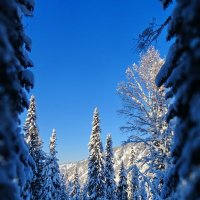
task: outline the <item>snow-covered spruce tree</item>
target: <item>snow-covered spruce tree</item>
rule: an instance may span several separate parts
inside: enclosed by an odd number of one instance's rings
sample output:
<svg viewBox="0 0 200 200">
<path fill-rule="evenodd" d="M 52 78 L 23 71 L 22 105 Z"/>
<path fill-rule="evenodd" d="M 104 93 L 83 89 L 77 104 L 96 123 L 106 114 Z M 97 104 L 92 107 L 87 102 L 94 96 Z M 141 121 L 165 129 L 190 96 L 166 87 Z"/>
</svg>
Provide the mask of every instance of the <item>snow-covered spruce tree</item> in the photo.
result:
<svg viewBox="0 0 200 200">
<path fill-rule="evenodd" d="M 58 160 L 56 154 L 57 154 L 56 147 L 56 131 L 57 130 L 53 129 L 52 135 L 50 139 L 50 162 L 49 167 L 50 167 L 51 191 L 51 198 L 57 200 L 61 200 L 62 190 L 63 189 L 61 183 L 61 174 L 59 169 Z"/>
<path fill-rule="evenodd" d="M 170 48 L 168 54 L 165 64 L 163 65 L 156 78 L 156 84 L 159 86 L 163 85 L 170 90 L 167 95 L 168 98 L 173 97 L 175 102 L 171 106 L 167 116 L 168 120 L 172 119 L 175 115 L 177 117 L 177 121 L 174 136 L 174 145 L 172 149 L 173 162 L 174 166 L 167 174 L 165 185 L 163 189 L 163 198 L 176 199 L 184 199 L 191 200 L 199 199 L 200 195 L 200 158 L 199 154 L 200 150 L 200 114 L 200 53 L 200 3 L 196 0 L 186 1 L 188 0 L 183 0 L 175 2 L 168 29 L 168 33 L 167 40 L 174 39 L 174 42 Z M 165 9 L 172 1 L 166 0 L 162 2 Z"/>
<path fill-rule="evenodd" d="M 139 195 L 139 199 L 142 200 L 147 200 L 148 198 L 147 197 L 147 193 L 146 189 L 145 182 L 144 178 L 140 176 L 139 181 L 139 191 L 138 189 Z M 156 198 L 152 198 L 155 199 L 156 200 Z"/>
<path fill-rule="evenodd" d="M 65 176 L 66 189 L 67 197 L 71 197 L 70 196 L 72 189 L 72 183 L 69 179 L 68 173 L 66 171 L 64 176 Z"/>
<path fill-rule="evenodd" d="M 35 162 L 36 167 L 33 172 L 34 174 L 33 181 L 31 184 L 31 199 L 33 200 L 38 199 L 36 200 L 41 200 L 48 199 L 49 191 L 49 178 L 48 180 L 49 174 L 48 163 L 49 160 L 45 153 L 43 152 L 42 147 L 42 142 L 39 133 L 37 125 L 36 106 L 35 97 L 31 95 L 30 103 L 26 120 L 24 127 L 25 134 L 25 138 L 29 149 L 30 154 Z"/>
<path fill-rule="evenodd" d="M 130 173 L 131 173 L 130 180 L 131 180 L 129 184 L 130 184 L 129 187 L 129 191 L 128 191 L 129 193 L 128 196 L 129 194 L 128 199 L 131 200 L 139 200 L 139 195 L 140 191 L 138 190 L 140 190 L 139 183 L 139 170 L 137 166 L 136 165 L 132 165 Z"/>
<path fill-rule="evenodd" d="M 62 200 L 68 200 L 69 198 L 68 194 L 67 193 L 67 187 L 65 177 L 62 173 L 60 178 L 61 180 L 60 185 L 61 189 L 61 193 L 60 198 Z"/>
<path fill-rule="evenodd" d="M 31 16 L 34 8 L 34 1 L 24 0 L 20 1 L 14 0 L 0 0 L 0 42 L 0 115 L 0 122 L 1 120 L 0 135 L 1 140 L 0 147 L 0 186 L 0 196 L 2 200 L 21 199 L 19 184 L 26 182 L 26 177 L 25 173 L 29 171 L 21 171 L 23 174 L 21 174 L 24 180 L 19 180 L 20 178 L 17 169 L 24 168 L 24 161 L 21 161 L 21 156 L 26 154 L 25 146 L 23 144 L 22 137 L 20 137 L 19 121 L 19 115 L 28 104 L 25 92 L 33 87 L 32 73 L 27 68 L 33 66 L 27 55 L 27 50 L 30 51 L 30 39 L 25 34 L 22 22 L 23 16 Z"/>
<path fill-rule="evenodd" d="M 128 199 L 131 200 L 133 199 L 134 189 L 134 182 L 133 184 L 134 178 L 134 169 L 135 157 L 135 153 L 133 145 L 131 146 L 130 157 L 128 161 L 128 167 L 130 170 L 128 173 L 127 177 L 128 187 L 127 191 L 128 193 Z"/>
<path fill-rule="evenodd" d="M 81 200 L 80 186 L 78 173 L 77 166 L 75 169 L 73 180 L 72 182 L 73 186 L 72 191 L 70 196 L 71 198 L 69 199 L 74 200 Z"/>
<path fill-rule="evenodd" d="M 102 143 L 100 137 L 101 130 L 100 127 L 100 122 L 99 113 L 97 108 L 95 108 L 93 117 L 92 130 L 90 138 L 89 147 L 88 169 L 87 191 L 88 199 L 91 200 L 97 200 L 104 199 L 105 195 L 105 184 L 104 165 L 103 150 Z"/>
<path fill-rule="evenodd" d="M 21 134 L 22 139 L 21 140 L 21 145 L 25 151 L 21 152 L 20 157 L 23 164 L 23 166 L 18 166 L 17 171 L 18 177 L 18 181 L 20 188 L 20 195 L 23 200 L 30 200 L 31 198 L 32 193 L 31 190 L 31 186 L 33 179 L 33 173 L 36 168 L 35 162 L 34 161 L 31 155 L 30 155 L 28 146 L 24 139 L 24 135 Z"/>
<path fill-rule="evenodd" d="M 131 146 L 130 157 L 128 161 L 128 167 L 131 167 L 135 162 L 135 153 L 133 145 Z"/>
<path fill-rule="evenodd" d="M 87 184 L 84 184 L 81 189 L 81 200 L 88 200 L 87 193 Z"/>
<path fill-rule="evenodd" d="M 112 140 L 111 135 L 108 135 L 106 141 L 105 158 L 105 191 L 106 199 L 109 200 L 115 200 L 116 198 L 116 188 L 115 177 L 114 166 L 113 168 L 114 162 L 113 157 L 114 157 L 113 153 Z"/>
<path fill-rule="evenodd" d="M 127 126 L 122 127 L 122 130 L 132 132 L 131 136 L 129 137 L 128 142 L 142 142 L 145 146 L 149 153 L 149 155 L 144 157 L 141 159 L 142 163 L 146 163 L 149 167 L 145 174 L 151 177 L 151 181 L 155 186 L 153 187 L 157 189 L 156 193 L 154 190 L 154 192 L 157 196 L 160 192 L 161 185 L 163 181 L 163 173 L 165 166 L 169 161 L 169 150 L 171 134 L 171 131 L 164 119 L 167 111 L 167 105 L 165 97 L 164 87 L 158 88 L 155 83 L 155 79 L 156 75 L 164 62 L 164 60 L 160 58 L 159 52 L 152 46 L 148 48 L 146 53 L 142 55 L 140 59 L 139 66 L 135 64 L 131 67 L 126 70 L 127 81 L 120 84 L 118 88 L 118 91 L 122 98 L 122 102 L 124 103 L 123 109 L 119 112 L 123 115 L 128 118 L 127 122 Z M 151 173 L 151 176 L 148 175 Z"/>
<path fill-rule="evenodd" d="M 127 180 L 127 175 L 124 165 L 123 160 L 120 167 L 119 176 L 119 182 L 117 188 L 117 199 L 124 200 L 128 200 L 128 195 L 127 191 L 128 187 Z"/>
</svg>

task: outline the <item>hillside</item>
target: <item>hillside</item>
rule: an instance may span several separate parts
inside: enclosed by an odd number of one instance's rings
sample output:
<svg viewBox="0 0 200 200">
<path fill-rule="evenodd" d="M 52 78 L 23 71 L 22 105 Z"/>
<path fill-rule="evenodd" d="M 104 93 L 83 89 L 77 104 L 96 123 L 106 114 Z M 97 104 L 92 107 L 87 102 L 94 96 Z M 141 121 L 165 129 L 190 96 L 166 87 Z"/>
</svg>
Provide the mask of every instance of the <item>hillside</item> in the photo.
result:
<svg viewBox="0 0 200 200">
<path fill-rule="evenodd" d="M 61 172 L 66 175 L 68 180 L 70 181 L 72 180 L 75 168 L 76 167 L 77 167 L 79 175 L 81 185 L 82 185 L 86 182 L 87 176 L 87 159 L 73 163 L 64 164 L 60 165 Z M 117 176 L 121 162 L 123 161 L 125 166 L 128 167 L 128 162 L 130 155 L 131 148 L 132 144 L 128 144 L 123 146 L 117 147 L 113 149 L 114 153 L 114 167 L 116 175 L 116 181 L 118 181 L 118 176 Z M 145 150 L 144 145 L 140 144 L 134 144 L 135 160 L 139 160 L 142 157 L 147 153 Z M 145 166 L 138 166 L 138 164 L 137 163 L 138 168 L 142 171 L 144 170 Z"/>
</svg>

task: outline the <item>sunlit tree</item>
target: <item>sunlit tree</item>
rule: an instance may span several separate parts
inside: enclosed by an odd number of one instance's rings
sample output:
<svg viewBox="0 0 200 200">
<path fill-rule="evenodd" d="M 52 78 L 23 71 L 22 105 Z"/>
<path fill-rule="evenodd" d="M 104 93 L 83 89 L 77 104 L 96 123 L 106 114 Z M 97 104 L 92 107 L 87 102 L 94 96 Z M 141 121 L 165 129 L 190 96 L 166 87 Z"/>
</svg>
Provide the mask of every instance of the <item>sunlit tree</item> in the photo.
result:
<svg viewBox="0 0 200 200">
<path fill-rule="evenodd" d="M 109 200 L 115 200 L 116 198 L 116 188 L 115 177 L 114 166 L 114 162 L 113 157 L 114 157 L 113 153 L 112 140 L 111 135 L 108 135 L 106 141 L 105 158 L 105 187 L 106 199 Z"/>
<path fill-rule="evenodd" d="M 128 187 L 127 180 L 127 175 L 124 165 L 123 161 L 122 160 L 119 172 L 119 180 L 117 188 L 117 198 L 121 200 L 128 200 L 128 195 L 127 191 Z"/>
<path fill-rule="evenodd" d="M 167 103 L 165 99 L 165 94 L 164 87 L 158 88 L 155 83 L 155 79 L 156 75 L 165 61 L 161 58 L 158 51 L 152 46 L 148 48 L 147 52 L 141 55 L 139 65 L 134 64 L 126 70 L 126 81 L 119 84 L 118 91 L 122 99 L 123 104 L 123 108 L 118 112 L 127 118 L 127 124 L 121 128 L 125 131 L 132 133 L 127 142 L 142 142 L 145 146 L 149 153 L 148 156 L 143 157 L 143 161 L 142 162 L 149 165 L 149 168 L 144 173 L 150 177 L 155 185 L 153 193 L 159 194 L 162 186 L 163 178 L 163 172 L 169 162 L 169 151 L 172 131 L 165 121 L 165 115 L 167 111 Z M 156 188 L 157 192 L 154 192 Z"/>
<path fill-rule="evenodd" d="M 97 108 L 95 108 L 93 118 L 92 128 L 92 132 L 90 137 L 89 148 L 88 168 L 87 192 L 89 200 L 99 200 L 104 198 L 105 196 L 105 182 L 104 167 L 103 148 L 100 136 L 101 131 L 100 126 L 100 122 L 99 113 Z"/>
</svg>

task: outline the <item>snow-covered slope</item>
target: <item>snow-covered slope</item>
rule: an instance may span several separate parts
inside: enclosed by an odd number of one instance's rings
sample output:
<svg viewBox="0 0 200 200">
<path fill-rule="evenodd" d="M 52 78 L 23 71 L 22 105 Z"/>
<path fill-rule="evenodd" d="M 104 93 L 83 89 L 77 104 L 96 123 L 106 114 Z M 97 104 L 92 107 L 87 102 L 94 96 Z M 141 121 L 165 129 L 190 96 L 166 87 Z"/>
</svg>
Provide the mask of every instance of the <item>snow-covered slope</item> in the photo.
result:
<svg viewBox="0 0 200 200">
<path fill-rule="evenodd" d="M 77 167 L 79 175 L 79 177 L 81 185 L 82 185 L 86 182 L 87 176 L 87 160 L 88 159 L 84 160 L 73 163 L 64 164 L 60 165 L 61 172 L 65 175 L 67 175 L 67 179 L 70 181 L 72 180 L 75 169 L 75 167 Z M 131 147 L 133 145 L 129 144 L 124 146 L 114 148 L 114 167 L 116 175 L 116 180 L 118 183 L 118 176 L 117 176 L 120 166 L 121 162 L 123 161 L 127 169 L 128 165 L 128 161 L 130 157 Z M 141 158 L 147 153 L 143 145 L 141 143 L 139 144 L 134 144 L 135 160 L 135 161 L 140 159 Z M 142 171 L 144 170 L 145 166 L 138 166 L 138 164 L 137 163 L 138 168 Z"/>
</svg>

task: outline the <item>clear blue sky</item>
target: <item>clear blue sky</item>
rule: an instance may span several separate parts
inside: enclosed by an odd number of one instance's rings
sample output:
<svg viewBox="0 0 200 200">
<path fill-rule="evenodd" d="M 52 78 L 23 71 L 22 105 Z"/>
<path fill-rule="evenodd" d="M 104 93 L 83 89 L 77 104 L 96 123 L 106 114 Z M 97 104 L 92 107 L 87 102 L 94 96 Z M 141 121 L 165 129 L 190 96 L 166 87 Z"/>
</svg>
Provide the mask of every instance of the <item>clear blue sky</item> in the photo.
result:
<svg viewBox="0 0 200 200">
<path fill-rule="evenodd" d="M 99 108 L 101 120 L 102 134 L 102 140 L 105 145 L 106 133 L 112 133 L 114 146 L 118 145 L 127 138 L 121 134 L 119 128 L 125 122 L 123 118 L 119 117 L 116 111 L 121 108 L 121 102 L 116 93 L 117 84 L 125 78 L 124 72 L 128 65 L 138 61 L 134 46 L 134 40 L 142 30 L 146 27 L 153 17 L 158 18 L 157 22 L 161 23 L 169 13 L 163 11 L 158 0 L 60 0 L 54 0 L 46 1 L 36 0 L 36 4 L 35 13 L 33 18 L 25 22 L 26 31 L 33 41 L 33 45 L 31 57 L 34 62 L 35 66 L 33 70 L 35 75 L 35 89 L 30 93 L 35 95 L 37 102 L 38 124 L 41 136 L 44 143 L 44 150 L 48 151 L 49 138 L 53 128 L 56 128 L 58 140 L 58 156 L 61 163 L 80 160 L 86 158 L 88 154 L 88 144 L 91 131 L 91 125 L 93 112 L 95 105 Z M 166 56 L 168 47 L 165 41 L 165 34 L 163 34 L 158 42 L 157 48 L 160 50 L 162 56 Z M 22 116 L 22 120 L 24 120 L 26 112 Z"/>
</svg>

